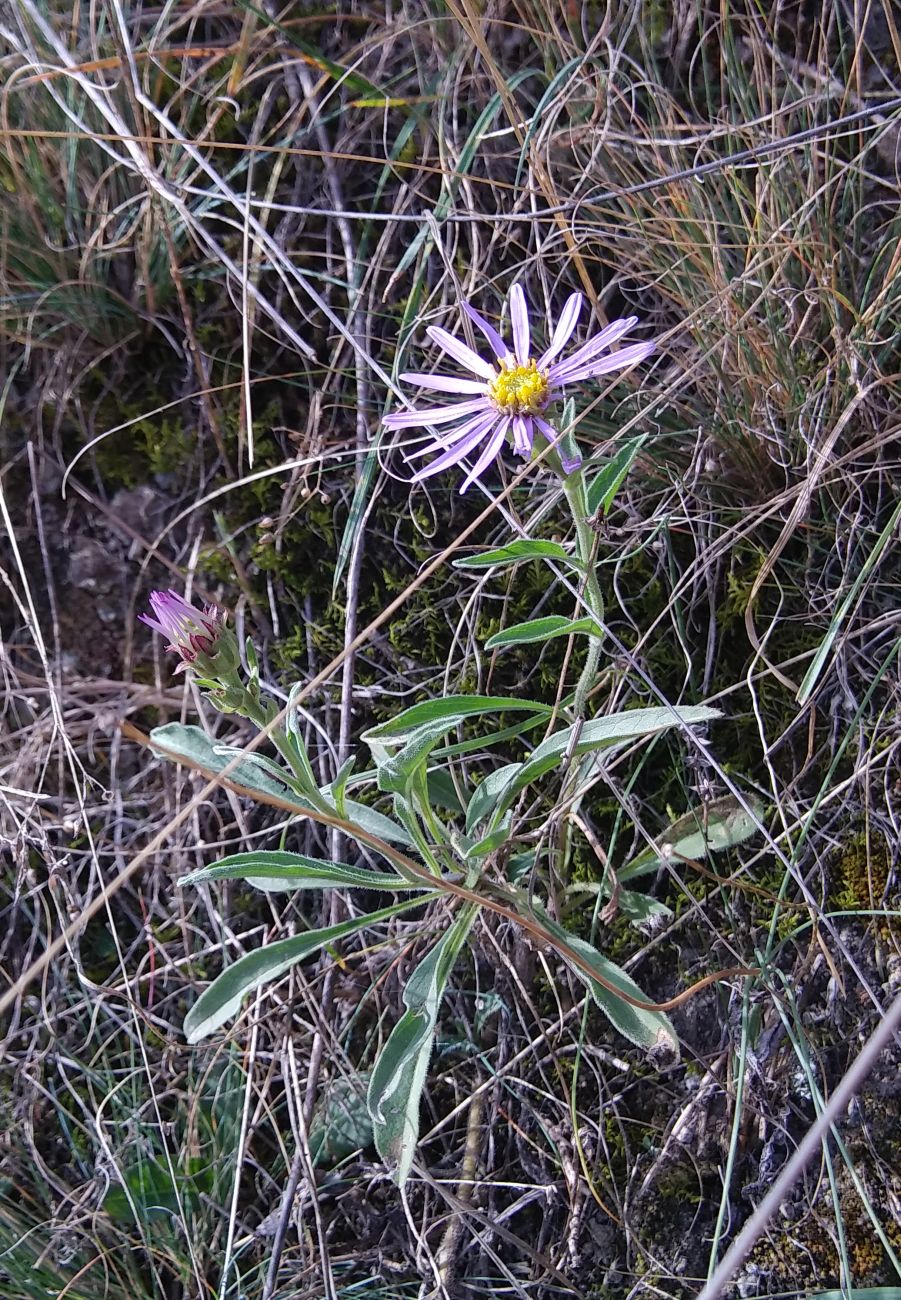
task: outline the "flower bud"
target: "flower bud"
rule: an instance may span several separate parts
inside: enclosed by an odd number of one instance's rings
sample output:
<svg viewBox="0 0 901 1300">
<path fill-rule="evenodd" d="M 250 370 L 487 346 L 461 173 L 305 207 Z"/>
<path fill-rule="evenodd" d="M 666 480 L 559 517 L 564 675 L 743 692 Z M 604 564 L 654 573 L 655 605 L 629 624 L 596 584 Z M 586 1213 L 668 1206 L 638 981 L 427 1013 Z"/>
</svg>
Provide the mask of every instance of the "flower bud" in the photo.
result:
<svg viewBox="0 0 901 1300">
<path fill-rule="evenodd" d="M 182 661 L 177 670 L 182 671 L 190 665 L 207 677 L 217 677 L 234 670 L 239 661 L 234 634 L 226 626 L 226 613 L 213 605 L 206 605 L 200 611 L 173 590 L 151 592 L 150 601 L 153 616 L 143 614 L 139 616 L 141 621 L 168 639 L 167 650 L 177 653 Z"/>
</svg>

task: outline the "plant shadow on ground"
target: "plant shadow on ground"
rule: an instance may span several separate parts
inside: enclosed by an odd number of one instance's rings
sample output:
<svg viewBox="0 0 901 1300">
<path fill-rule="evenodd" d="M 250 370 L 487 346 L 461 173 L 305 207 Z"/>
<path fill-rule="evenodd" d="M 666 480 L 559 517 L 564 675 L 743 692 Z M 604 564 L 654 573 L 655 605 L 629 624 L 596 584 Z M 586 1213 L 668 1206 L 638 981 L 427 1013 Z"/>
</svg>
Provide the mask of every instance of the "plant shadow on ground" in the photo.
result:
<svg viewBox="0 0 901 1300">
<path fill-rule="evenodd" d="M 623 436 L 649 435 L 597 539 L 611 640 L 592 706 L 712 701 L 726 713 L 697 750 L 673 739 L 613 766 L 583 813 L 617 864 L 680 815 L 737 788 L 764 801 L 766 834 L 705 864 L 672 862 L 643 886 L 673 913 L 653 931 L 602 919 L 590 893 L 562 899 L 568 921 L 665 1000 L 718 967 L 766 965 L 763 978 L 708 986 L 674 1013 L 684 1061 L 659 1071 L 617 1038 L 557 965 L 500 922 L 478 927 L 439 1026 L 417 1168 L 404 1205 L 369 1147 L 359 1094 L 428 927 L 407 919 L 299 969 L 217 1043 L 188 1049 L 180 1028 L 187 1007 L 228 957 L 325 917 L 330 903 L 261 895 L 230 883 L 189 894 L 174 879 L 230 850 L 279 844 L 328 858 L 335 847 L 314 824 L 290 826 L 222 791 L 195 810 L 20 998 L 5 1030 L 0 1285 L 9 1296 L 322 1296 L 450 1294 L 689 1296 L 785 1162 L 899 986 L 897 863 L 898 545 L 879 542 L 896 506 L 898 385 L 898 151 L 899 37 L 889 5 L 675 6 L 647 2 L 606 17 L 601 7 L 521 4 L 472 31 L 463 9 L 368 11 L 271 18 L 229 4 L 197 19 L 130 15 L 119 38 L 57 24 L 56 38 L 101 89 L 106 116 L 24 7 L 7 36 L 1 183 L 4 551 L 4 971 L 21 973 L 201 788 L 122 739 L 118 724 L 197 720 L 232 743 L 252 733 L 211 710 L 134 625 L 151 587 L 185 585 L 231 609 L 275 692 L 316 674 L 343 648 L 347 612 L 361 629 L 485 508 L 448 475 L 410 492 L 403 460 L 377 433 L 386 392 L 307 288 L 384 369 L 405 368 L 422 341 L 421 318 L 455 326 L 456 287 L 491 316 L 516 277 L 538 304 L 590 286 L 607 318 L 635 311 L 662 343 L 650 376 L 588 391 L 576 436 L 601 461 Z M 480 647 L 499 628 L 541 614 L 574 612 L 573 595 L 543 567 L 475 578 L 445 564 L 357 654 L 349 697 L 338 670 L 307 702 L 308 741 L 327 782 L 343 717 L 351 738 L 429 693 L 526 691 L 549 701 L 579 666 L 565 644 L 490 654 Z M 885 1055 L 823 1162 L 811 1168 L 750 1256 L 734 1295 L 790 1295 L 899 1281 L 898 1055 Z M 563 530 L 554 478 L 537 471 L 466 547 Z M 603 871 L 587 843 L 576 842 L 570 884 L 597 884 Z M 513 749 L 470 756 L 462 770 L 474 783 Z M 804 705 L 797 692 L 824 642 L 829 650 Z M 485 478 L 492 495 L 510 481 L 510 460 Z M 303 1152 L 294 1208 L 283 1195 Z M 150 184 L 126 139 L 161 180 Z M 247 212 L 262 223 L 243 244 Z"/>
</svg>

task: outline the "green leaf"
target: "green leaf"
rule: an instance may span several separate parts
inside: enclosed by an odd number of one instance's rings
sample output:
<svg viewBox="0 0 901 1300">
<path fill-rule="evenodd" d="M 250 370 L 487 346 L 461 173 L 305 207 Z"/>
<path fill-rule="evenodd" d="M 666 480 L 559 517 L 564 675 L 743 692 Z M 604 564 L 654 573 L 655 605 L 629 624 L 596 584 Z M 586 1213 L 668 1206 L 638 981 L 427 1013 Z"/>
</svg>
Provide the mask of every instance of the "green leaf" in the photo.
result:
<svg viewBox="0 0 901 1300">
<path fill-rule="evenodd" d="M 699 706 L 639 708 L 596 718 L 582 724 L 575 724 L 553 734 L 535 748 L 530 756 L 529 765 L 550 758 L 556 759 L 570 751 L 570 744 L 575 739 L 573 754 L 579 754 L 651 735 L 675 726 L 700 724 L 723 716 L 719 710 L 703 705 Z"/>
<path fill-rule="evenodd" d="M 284 25 L 250 0 L 237 0 L 240 7 L 254 14 L 268 26 L 279 32 L 283 39 L 307 56 L 308 61 L 318 69 L 327 72 L 338 84 L 342 84 L 354 94 L 358 96 L 368 96 L 380 104 L 384 103 L 388 97 L 385 91 L 376 86 L 360 73 L 332 61 L 315 45 L 303 40 L 291 27 Z"/>
<path fill-rule="evenodd" d="M 664 904 L 646 895 L 630 890 L 620 889 L 617 895 L 617 913 L 632 923 L 638 925 L 659 916 L 673 916 L 672 910 Z M 589 894 L 595 896 L 609 897 L 611 892 L 607 877 L 602 882 L 580 882 L 568 886 L 566 891 L 568 895 Z"/>
<path fill-rule="evenodd" d="M 482 140 L 500 110 L 504 108 L 505 100 L 497 92 L 491 98 L 475 122 L 456 159 L 453 171 L 446 173 L 443 179 L 442 190 L 435 204 L 431 223 L 424 218 L 422 227 L 409 243 L 403 253 L 393 274 L 399 278 L 413 261 L 422 246 L 426 244 L 426 257 L 434 245 L 433 231 L 447 216 L 462 180 L 478 156 Z M 536 75 L 536 68 L 526 67 L 518 70 L 506 80 L 506 93 L 511 95 L 519 84 L 528 78 Z"/>
<path fill-rule="evenodd" d="M 593 719 L 583 724 L 573 724 L 553 734 L 537 746 L 504 793 L 496 811 L 505 811 L 519 792 L 541 776 L 557 767 L 563 755 L 571 750 L 574 755 L 616 747 L 681 724 L 689 725 L 703 723 L 722 716 L 720 711 L 706 706 L 686 706 L 636 709 Z"/>
<path fill-rule="evenodd" d="M 215 774 L 219 774 L 240 751 L 215 743 L 200 727 L 175 722 L 154 728 L 150 734 L 151 744 L 157 743 L 169 751 L 164 756 L 170 759 L 181 757 Z M 309 806 L 299 803 L 298 798 L 288 786 L 276 780 L 257 762 L 253 761 L 257 755 L 245 755 L 227 778 L 253 791 L 258 791 L 296 804 L 305 810 Z"/>
<path fill-rule="evenodd" d="M 178 881 L 179 886 L 196 885 L 204 882 L 225 879 L 243 879 L 256 888 L 270 892 L 280 892 L 309 889 L 360 888 L 406 892 L 431 889 L 427 883 L 418 884 L 396 874 L 355 867 L 347 864 L 318 860 L 296 853 L 277 850 L 260 850 L 228 856 L 216 864 L 193 871 Z"/>
<path fill-rule="evenodd" d="M 449 772 L 443 768 L 436 768 L 427 773 L 427 787 L 430 806 L 439 807 L 460 814 L 464 809 L 456 786 Z"/>
<path fill-rule="evenodd" d="M 421 904 L 421 899 L 406 899 L 387 908 L 328 927 L 311 931 L 266 945 L 246 955 L 224 970 L 200 996 L 185 1018 L 184 1027 L 188 1043 L 193 1044 L 208 1036 L 239 1012 L 243 998 L 251 991 L 278 978 L 298 962 L 323 946 Z"/>
<path fill-rule="evenodd" d="M 334 803 L 339 814 L 343 819 L 347 816 L 345 806 L 347 784 L 353 772 L 356 760 L 353 754 L 344 761 L 333 780 L 323 793 Z"/>
<path fill-rule="evenodd" d="M 472 716 L 484 716 L 518 710 L 548 715 L 553 711 L 551 706 L 515 697 L 495 697 L 471 695 L 464 695 L 425 701 L 410 707 L 389 720 L 363 733 L 363 738 L 368 744 L 372 739 L 389 743 L 399 743 L 406 735 L 422 725 L 445 720 L 456 722 Z"/>
<path fill-rule="evenodd" d="M 568 553 L 563 546 L 558 543 L 550 541 L 521 539 L 501 547 L 474 555 L 456 559 L 452 563 L 454 568 L 467 569 L 500 568 L 536 559 L 545 559 L 557 561 L 578 569 L 583 568 L 578 559 Z"/>
<path fill-rule="evenodd" d="M 398 825 L 395 821 L 373 808 L 352 800 L 344 800 L 344 820 L 349 822 L 344 831 L 353 838 L 354 827 L 358 827 L 369 834 L 387 842 L 412 847 L 414 842 L 406 829 Z M 360 843 L 367 844 L 364 839 Z"/>
<path fill-rule="evenodd" d="M 658 917 L 671 917 L 673 913 L 671 908 L 659 901 L 639 892 L 630 890 L 620 890 L 616 900 L 619 913 L 632 923 L 638 925 Z"/>
<path fill-rule="evenodd" d="M 586 634 L 598 637 L 603 635 L 602 630 L 593 619 L 586 617 L 573 620 L 560 615 L 551 615 L 513 625 L 491 636 L 485 643 L 485 649 L 489 650 L 500 647 L 529 643 L 542 642 L 558 637 L 573 634 Z"/>
<path fill-rule="evenodd" d="M 456 724 L 456 719 L 443 719 L 424 724 L 408 734 L 404 746 L 390 758 L 382 744 L 377 743 L 372 746 L 373 756 L 378 768 L 378 784 L 380 790 L 401 795 L 407 797 L 411 782 L 424 767 L 432 750 Z"/>
<path fill-rule="evenodd" d="M 600 510 L 607 514 L 620 487 L 649 435 L 639 435 L 623 444 L 609 461 L 602 466 L 587 488 L 587 501 L 589 513 L 593 515 Z"/>
<path fill-rule="evenodd" d="M 630 1004 L 589 976 L 562 951 L 561 956 L 577 976 L 588 988 L 598 1005 L 618 1030 L 633 1043 L 650 1051 L 679 1054 L 679 1042 L 671 1022 L 664 1013 L 644 1010 Z M 646 1002 L 651 1001 L 625 971 L 603 956 L 591 944 L 569 933 L 543 913 L 541 919 L 545 928 L 552 935 L 569 945 L 598 975 L 632 997 Z"/>
<path fill-rule="evenodd" d="M 617 871 L 618 880 L 622 883 L 655 870 L 666 861 L 678 862 L 680 858 L 697 859 L 705 857 L 708 853 L 719 852 L 739 844 L 756 834 L 763 811 L 762 803 L 752 795 L 746 799 L 751 812 L 746 811 L 731 794 L 686 813 L 655 838 L 662 851 L 659 855 L 653 848 L 646 849 Z"/>
<path fill-rule="evenodd" d="M 367 1101 L 377 1150 L 390 1169 L 397 1184 L 403 1186 L 409 1174 L 418 1139 L 420 1102 L 432 1049 L 440 1005 L 446 983 L 457 956 L 470 931 L 478 909 L 474 907 L 464 907 L 448 930 L 409 978 L 403 996 L 407 1011 L 395 1026 L 377 1060 L 371 1075 Z"/>
<path fill-rule="evenodd" d="M 857 601 L 873 570 L 880 560 L 885 549 L 890 543 L 901 515 L 901 502 L 899 502 L 860 569 L 854 582 L 833 616 L 825 637 L 818 648 L 796 696 L 798 703 L 802 705 L 810 698 L 849 612 Z"/>
<path fill-rule="evenodd" d="M 465 861 L 470 862 L 477 861 L 493 852 L 508 840 L 510 832 L 511 819 L 509 816 L 504 818 L 501 824 L 487 835 L 468 849 L 465 854 Z"/>
<path fill-rule="evenodd" d="M 309 1130 L 309 1145 L 313 1164 L 331 1167 L 355 1152 L 370 1145 L 373 1140 L 372 1122 L 366 1104 L 366 1086 L 370 1077 L 367 1071 L 352 1077 L 342 1076 L 327 1082 L 314 1108 Z"/>
<path fill-rule="evenodd" d="M 169 751 L 165 756 L 170 758 L 181 756 L 213 773 L 220 773 L 233 758 L 242 753 L 238 749 L 214 743 L 200 727 L 176 723 L 154 728 L 150 735 L 151 743 L 157 742 Z M 254 754 L 244 756 L 228 778 L 250 790 L 276 797 L 300 814 L 309 814 L 313 805 L 273 777 L 280 770 L 268 758 Z M 354 826 L 380 839 L 410 847 L 413 843 L 406 830 L 378 811 L 355 801 L 345 800 L 343 820 L 348 820 L 347 834 L 353 836 Z M 323 793 L 330 798 L 327 788 Z"/>
<path fill-rule="evenodd" d="M 111 1186 L 103 1201 L 103 1210 L 117 1221 L 148 1223 L 156 1219 L 192 1213 L 198 1208 L 200 1192 L 208 1194 L 212 1191 L 213 1174 L 209 1167 L 198 1161 L 196 1170 L 183 1173 L 177 1169 L 172 1173 L 167 1162 L 160 1157 L 149 1157 L 125 1168 L 121 1174 L 122 1182 Z"/>
<path fill-rule="evenodd" d="M 498 802 L 508 788 L 512 785 L 524 765 L 520 762 L 505 765 L 488 774 L 477 788 L 472 797 L 467 808 L 466 823 L 467 833 L 471 833 L 479 823 L 489 818 Z"/>
</svg>

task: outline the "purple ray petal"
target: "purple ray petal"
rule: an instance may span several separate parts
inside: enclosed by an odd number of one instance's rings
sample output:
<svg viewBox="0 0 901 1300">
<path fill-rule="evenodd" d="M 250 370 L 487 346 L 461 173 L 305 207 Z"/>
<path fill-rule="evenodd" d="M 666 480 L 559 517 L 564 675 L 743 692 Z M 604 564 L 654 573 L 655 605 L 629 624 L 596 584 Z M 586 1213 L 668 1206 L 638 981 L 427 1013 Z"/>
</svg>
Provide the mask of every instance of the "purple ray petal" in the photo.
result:
<svg viewBox="0 0 901 1300">
<path fill-rule="evenodd" d="M 415 384 L 421 387 L 444 392 L 463 394 L 486 393 L 486 387 L 485 382 L 436 374 L 403 373 L 399 377 L 400 381 Z"/>
<path fill-rule="evenodd" d="M 488 321 L 464 300 L 461 304 L 466 313 L 474 323 L 483 333 L 499 360 L 510 358 L 512 354 L 500 335 Z"/>
<path fill-rule="evenodd" d="M 464 441 L 473 430 L 484 428 L 489 416 L 492 423 L 498 414 L 492 409 L 481 414 L 463 424 L 436 437 L 433 441 L 423 448 L 405 454 L 405 460 L 412 461 L 436 451 L 440 451 L 454 444 Z"/>
<path fill-rule="evenodd" d="M 549 372 L 551 380 L 555 383 L 559 378 L 565 381 L 569 370 L 580 368 L 590 359 L 608 348 L 637 324 L 638 317 L 630 317 L 612 322 L 581 347 L 564 360 L 552 366 Z"/>
<path fill-rule="evenodd" d="M 514 284 L 511 289 L 509 298 L 511 327 L 514 341 L 514 350 L 517 362 L 521 365 L 526 365 L 529 359 L 530 345 L 530 329 L 528 311 L 524 292 L 519 284 Z"/>
<path fill-rule="evenodd" d="M 446 331 L 436 326 L 428 326 L 426 332 L 442 349 L 470 371 L 489 381 L 496 377 L 496 369 L 460 340 L 456 339 Z"/>
<path fill-rule="evenodd" d="M 643 360 L 656 350 L 655 342 L 649 341 L 628 346 L 613 354 L 598 358 L 572 372 L 568 372 L 562 380 L 563 383 L 572 383 L 583 379 L 597 377 L 617 370 L 624 369 Z"/>
<path fill-rule="evenodd" d="M 533 417 L 534 423 L 549 443 L 553 446 L 558 444 L 562 436 L 562 432 L 555 429 L 540 417 Z M 581 455 L 576 448 L 574 457 L 567 456 L 558 447 L 562 468 L 567 475 L 571 473 L 583 463 Z"/>
<path fill-rule="evenodd" d="M 539 370 L 544 369 L 551 360 L 557 356 L 568 341 L 576 326 L 583 302 L 583 297 L 581 293 L 574 293 L 567 301 L 560 316 L 549 347 L 537 362 Z"/>
<path fill-rule="evenodd" d="M 509 419 L 502 419 L 496 431 L 493 432 L 489 441 L 476 463 L 465 479 L 460 489 L 462 495 L 474 481 L 479 478 L 492 460 L 496 458 L 504 441 L 509 425 Z"/>
<path fill-rule="evenodd" d="M 472 430 L 466 438 L 457 442 L 434 461 L 414 474 L 411 481 L 418 482 L 442 471 L 450 466 L 459 462 L 483 438 L 498 417 L 494 415 L 486 418 L 483 424 Z"/>
<path fill-rule="evenodd" d="M 394 430 L 443 424 L 469 415 L 478 410 L 488 409 L 487 398 L 474 398 L 468 401 L 456 403 L 438 408 L 425 408 L 420 410 L 393 412 L 383 418 L 382 425 L 389 430 Z"/>
<path fill-rule="evenodd" d="M 513 418 L 512 425 L 514 448 L 516 454 L 526 457 L 531 455 L 533 438 L 531 418 L 516 414 Z"/>
</svg>

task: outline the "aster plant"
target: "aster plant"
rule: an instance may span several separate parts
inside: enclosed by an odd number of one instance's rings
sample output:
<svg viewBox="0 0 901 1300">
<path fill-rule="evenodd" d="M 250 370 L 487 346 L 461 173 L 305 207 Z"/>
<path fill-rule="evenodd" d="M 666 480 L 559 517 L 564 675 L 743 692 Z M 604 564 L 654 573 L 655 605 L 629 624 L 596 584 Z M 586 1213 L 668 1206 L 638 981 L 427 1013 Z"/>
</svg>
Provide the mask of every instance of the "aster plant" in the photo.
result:
<svg viewBox="0 0 901 1300">
<path fill-rule="evenodd" d="M 391 414 L 385 421 L 390 429 L 449 426 L 417 455 L 438 454 L 415 478 L 423 479 L 471 458 L 461 491 L 481 476 L 508 439 L 519 456 L 531 456 L 536 436 L 552 444 L 575 525 L 575 552 L 556 542 L 519 539 L 456 564 L 497 571 L 536 558 L 564 572 L 578 601 L 573 617 L 551 616 L 506 628 L 485 643 L 489 650 L 565 636 L 587 639 L 582 671 L 573 689 L 553 704 L 518 696 L 456 695 L 422 700 L 362 735 L 371 753 L 370 770 L 357 774 L 351 758 L 323 785 L 317 780 L 295 712 L 302 684 L 294 686 L 284 709 L 262 683 L 250 640 L 242 656 L 224 614 L 209 605 L 198 611 L 174 591 L 154 593 L 144 622 L 162 635 L 217 708 L 247 717 L 265 731 L 276 757 L 230 748 L 208 738 L 201 729 L 176 723 L 155 729 L 150 740 L 161 754 L 211 775 L 223 772 L 248 796 L 341 831 L 353 849 L 346 863 L 322 860 L 282 848 L 235 854 L 186 876 L 182 885 L 237 879 L 265 892 L 346 889 L 389 893 L 395 901 L 325 928 L 312 928 L 247 953 L 223 970 L 189 1010 L 184 1026 L 191 1042 L 215 1033 L 239 1013 L 247 995 L 315 952 L 414 909 L 436 903 L 431 916 L 451 921 L 420 957 L 403 990 L 404 1009 L 369 1071 L 367 1106 L 373 1141 L 400 1185 L 410 1173 L 418 1139 L 420 1105 L 446 984 L 480 912 L 497 912 L 559 958 L 581 982 L 617 1030 L 651 1055 L 678 1052 L 677 1037 L 664 1007 L 650 1002 L 633 979 L 592 945 L 563 926 L 555 909 L 541 902 L 549 852 L 547 812 L 535 823 L 521 810 L 541 806 L 565 829 L 554 875 L 564 875 L 577 812 L 588 791 L 605 779 L 604 763 L 612 754 L 673 729 L 705 724 L 720 715 L 708 706 L 651 707 L 587 716 L 603 638 L 603 604 L 595 570 L 591 512 L 608 508 L 642 441 L 627 444 L 587 482 L 579 454 L 561 448 L 549 408 L 573 384 L 613 372 L 646 358 L 655 346 L 648 341 L 609 351 L 636 323 L 635 317 L 616 321 L 561 361 L 583 306 L 579 293 L 568 298 L 546 349 L 533 355 L 528 309 L 521 288 L 510 293 L 511 346 L 469 303 L 463 309 L 494 351 L 490 362 L 435 325 L 427 331 L 442 351 L 469 370 L 474 379 L 432 374 L 402 375 L 406 381 L 463 399 L 442 407 Z M 637 924 L 667 909 L 621 884 L 657 867 L 669 851 L 701 854 L 739 841 L 754 831 L 754 820 L 727 807 L 714 828 L 709 808 L 674 823 L 672 840 L 604 875 L 597 893 Z M 457 760 L 475 746 L 487 756 L 480 781 L 472 782 L 472 766 Z M 513 741 L 524 755 L 514 762 L 491 761 L 492 750 Z M 435 795 L 442 774 L 458 805 L 456 812 Z M 349 797 L 357 789 L 368 790 L 365 801 Z M 527 895 L 517 884 L 526 875 L 531 883 Z"/>
</svg>

